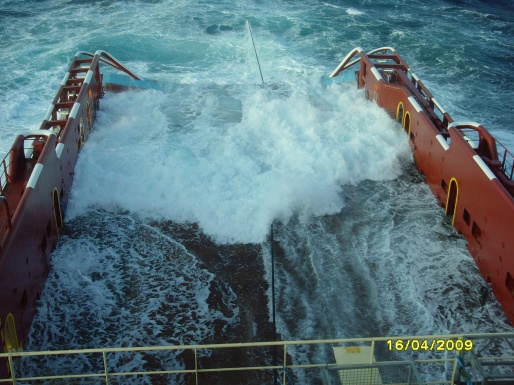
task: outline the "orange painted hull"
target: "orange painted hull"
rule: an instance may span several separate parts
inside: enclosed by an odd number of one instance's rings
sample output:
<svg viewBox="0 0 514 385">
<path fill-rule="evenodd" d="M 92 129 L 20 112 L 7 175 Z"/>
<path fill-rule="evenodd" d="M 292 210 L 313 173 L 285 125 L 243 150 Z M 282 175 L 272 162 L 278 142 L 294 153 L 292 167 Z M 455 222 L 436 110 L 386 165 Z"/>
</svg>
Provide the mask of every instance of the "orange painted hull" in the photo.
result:
<svg viewBox="0 0 514 385">
<path fill-rule="evenodd" d="M 73 178 L 75 165 L 80 151 L 92 130 L 99 101 L 103 94 L 100 62 L 106 63 L 136 78 L 107 53 L 99 50 L 95 55 L 79 51 L 74 58 L 45 117 L 38 130 L 29 131 L 17 137 L 9 153 L 1 162 L 0 175 L 0 266 L 0 326 L 4 351 L 20 350 L 25 344 L 51 264 L 50 254 L 56 247 Z M 8 373 L 7 363 L 0 362 L 0 378 Z"/>
<path fill-rule="evenodd" d="M 423 84 L 412 72 L 400 56 L 392 48 L 383 48 L 368 54 L 359 49 L 347 61 L 349 65 L 353 56 L 358 57 L 360 66 L 356 74 L 358 86 L 364 89 L 368 99 L 374 101 L 400 123 L 406 132 L 413 154 L 415 164 L 440 204 L 452 218 L 453 227 L 468 241 L 467 247 L 483 277 L 502 306 L 509 321 L 514 325 L 514 205 L 513 156 L 481 125 L 471 122 L 454 122 L 450 115 L 444 111 Z M 346 67 L 344 61 L 331 76 L 335 76 Z"/>
</svg>

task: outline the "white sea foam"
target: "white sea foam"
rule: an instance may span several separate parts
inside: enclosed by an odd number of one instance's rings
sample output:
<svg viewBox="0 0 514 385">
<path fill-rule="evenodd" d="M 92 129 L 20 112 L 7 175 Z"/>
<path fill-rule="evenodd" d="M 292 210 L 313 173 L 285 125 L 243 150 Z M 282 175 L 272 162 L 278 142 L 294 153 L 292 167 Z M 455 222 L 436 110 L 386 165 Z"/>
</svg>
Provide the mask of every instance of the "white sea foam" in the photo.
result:
<svg viewBox="0 0 514 385">
<path fill-rule="evenodd" d="M 62 238 L 60 246 L 52 255 L 53 268 L 42 297 L 42 302 L 33 326 L 28 348 L 45 350 L 113 346 L 182 345 L 198 343 L 212 337 L 217 330 L 222 332 L 239 322 L 234 293 L 222 283 L 217 295 L 223 300 L 223 305 L 214 305 L 207 300 L 211 294 L 210 287 L 215 278 L 213 274 L 201 267 L 197 259 L 158 229 L 138 222 L 128 215 L 100 212 L 89 212 L 87 217 L 81 217 L 71 223 L 80 236 L 69 235 Z M 147 361 L 135 353 L 129 358 L 109 358 L 109 364 L 119 369 L 141 370 Z M 176 367 L 182 367 L 182 360 L 177 357 L 181 352 L 165 353 L 164 363 Z M 34 374 L 47 365 L 36 360 L 25 364 L 24 372 Z M 60 365 L 53 365 L 56 372 L 69 359 L 62 357 Z M 77 362 L 73 360 L 73 367 L 78 368 Z M 88 359 L 87 366 L 94 365 Z"/>
<path fill-rule="evenodd" d="M 303 218 L 295 216 L 288 225 L 274 225 L 274 236 L 285 252 L 275 256 L 275 297 L 277 313 L 277 326 L 283 340 L 346 338 L 356 335 L 369 338 L 376 335 L 439 334 L 470 332 L 492 332 L 512 330 L 502 313 L 499 304 L 491 297 L 484 299 L 482 290 L 486 287 L 471 257 L 465 250 L 465 240 L 457 235 L 449 225 L 440 224 L 445 219 L 427 185 L 410 180 L 406 174 L 398 181 L 366 181 L 343 192 L 347 204 L 340 213 L 331 216 Z M 330 359 L 332 352 L 322 348 L 299 347 L 290 352 L 298 359 L 308 363 L 315 359 Z M 265 248 L 265 262 L 269 281 L 271 281 L 271 257 Z"/>
<path fill-rule="evenodd" d="M 296 209 L 315 215 L 334 214 L 344 206 L 340 194 L 343 185 L 369 179 L 395 178 L 400 172 L 398 157 L 406 152 L 406 144 L 385 113 L 353 91 L 342 92 L 338 87 L 325 89 L 317 85 L 313 94 L 306 96 L 305 89 L 293 89 L 286 95 L 268 88 L 246 87 L 231 90 L 215 88 L 208 92 L 202 87 L 191 87 L 183 112 L 172 106 L 182 102 L 176 98 L 185 96 L 179 89 L 169 94 L 151 91 L 108 96 L 102 103 L 95 131 L 86 144 L 76 168 L 76 178 L 69 205 L 70 217 L 83 214 L 88 207 L 121 208 L 148 217 L 171 219 L 180 222 L 198 222 L 202 229 L 219 242 L 260 242 L 265 239 L 271 222 L 275 219 L 287 222 Z"/>
<path fill-rule="evenodd" d="M 357 15 L 363 15 L 364 13 L 364 12 L 351 7 L 349 8 L 347 8 L 346 11 L 347 14 L 356 16 Z"/>
</svg>

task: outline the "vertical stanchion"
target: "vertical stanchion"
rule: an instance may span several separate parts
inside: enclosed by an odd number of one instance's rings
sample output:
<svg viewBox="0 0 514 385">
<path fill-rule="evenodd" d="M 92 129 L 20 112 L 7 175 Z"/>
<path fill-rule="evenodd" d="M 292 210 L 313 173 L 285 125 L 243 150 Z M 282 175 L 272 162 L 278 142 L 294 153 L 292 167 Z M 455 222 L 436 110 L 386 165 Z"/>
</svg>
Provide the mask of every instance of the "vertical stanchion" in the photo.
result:
<svg viewBox="0 0 514 385">
<path fill-rule="evenodd" d="M 108 385 L 109 385 L 109 381 L 108 368 L 107 364 L 106 351 L 104 351 L 102 352 L 103 358 L 104 368 L 105 384 Z"/>
<path fill-rule="evenodd" d="M 270 235 L 271 241 L 271 262 L 272 288 L 272 311 L 273 333 L 273 341 L 276 341 L 276 321 L 275 298 L 275 274 L 274 270 L 275 265 L 274 256 L 274 233 L 273 222 L 271 225 Z"/>
<path fill-rule="evenodd" d="M 16 375 L 15 373 L 13 361 L 13 357 L 12 356 L 8 356 L 8 364 L 11 377 L 11 381 L 13 385 L 15 385 L 17 384 L 16 379 Z"/>
<path fill-rule="evenodd" d="M 284 369 L 283 378 L 283 385 L 287 384 L 286 383 L 286 378 L 288 378 L 287 369 L 287 346 L 285 343 L 283 346 L 284 351 L 283 362 Z"/>
<path fill-rule="evenodd" d="M 194 351 L 195 363 L 195 381 L 196 385 L 198 385 L 199 384 L 198 379 L 198 361 L 197 350 L 195 347 Z"/>
<path fill-rule="evenodd" d="M 275 263 L 274 258 L 274 234 L 273 223 L 272 221 L 270 232 L 270 241 L 271 263 L 271 273 L 272 277 L 271 282 L 272 288 L 272 312 L 273 334 L 273 341 L 276 341 L 276 321 L 275 298 L 275 274 L 274 267 Z M 275 344 L 274 348 L 274 360 L 273 365 L 277 367 L 277 347 Z M 274 383 L 277 384 L 278 377 L 277 376 L 277 371 L 278 370 L 274 369 Z"/>
</svg>

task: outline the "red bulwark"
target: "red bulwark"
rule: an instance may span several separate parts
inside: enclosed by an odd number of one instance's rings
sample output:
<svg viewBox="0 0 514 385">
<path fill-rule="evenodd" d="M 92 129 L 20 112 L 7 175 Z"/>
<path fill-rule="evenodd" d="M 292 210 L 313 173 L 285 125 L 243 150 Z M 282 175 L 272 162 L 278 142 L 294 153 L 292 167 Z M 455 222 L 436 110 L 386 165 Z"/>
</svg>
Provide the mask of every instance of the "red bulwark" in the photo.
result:
<svg viewBox="0 0 514 385">
<path fill-rule="evenodd" d="M 0 318 L 4 352 L 22 349 L 28 335 L 40 296 L 50 269 L 50 253 L 56 246 L 63 221 L 63 208 L 66 204 L 71 186 L 74 168 L 80 149 L 91 131 L 102 90 L 99 68 L 99 55 L 77 54 L 74 59 L 59 89 L 45 118 L 38 129 L 23 133 L 17 137 L 6 157 L 1 161 L 0 176 L 0 190 L 2 205 L 0 209 Z M 0 362 L 0 378 L 8 373 L 7 362 Z"/>
<path fill-rule="evenodd" d="M 360 49 L 353 50 L 330 76 L 332 77 L 359 62 L 360 67 L 356 74 L 358 86 L 365 89 L 366 96 L 388 111 L 395 120 L 400 123 L 405 131 L 414 156 L 414 162 L 447 214 L 451 217 L 454 228 L 469 242 L 467 246 L 483 277 L 502 306 L 510 322 L 514 325 L 514 206 L 513 155 L 480 124 L 472 122 L 454 122 L 450 115 L 443 109 L 394 49 L 385 47 L 366 54 Z"/>
</svg>

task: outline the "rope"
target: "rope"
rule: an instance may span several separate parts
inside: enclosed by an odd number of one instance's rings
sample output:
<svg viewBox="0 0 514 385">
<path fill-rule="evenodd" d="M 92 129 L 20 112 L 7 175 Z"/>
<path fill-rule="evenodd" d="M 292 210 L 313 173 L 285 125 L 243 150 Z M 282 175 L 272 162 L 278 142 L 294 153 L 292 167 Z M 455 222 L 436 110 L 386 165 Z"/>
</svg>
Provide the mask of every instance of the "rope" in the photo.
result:
<svg viewBox="0 0 514 385">
<path fill-rule="evenodd" d="M 461 358 L 462 357 L 456 356 L 457 361 L 460 368 L 460 372 L 464 377 L 466 381 L 466 385 L 472 385 L 472 381 L 469 379 L 469 375 L 466 370 L 465 366 Z"/>
<path fill-rule="evenodd" d="M 248 18 L 247 19 L 247 23 L 254 50 L 258 66 L 262 82 L 264 85 L 264 81 L 262 72 L 255 44 L 252 31 L 250 22 Z"/>
<path fill-rule="evenodd" d="M 295 385 L 295 384 L 289 373 L 288 369 L 287 368 L 283 368 L 285 369 L 286 376 L 288 380 L 289 383 L 293 385 Z"/>
</svg>

